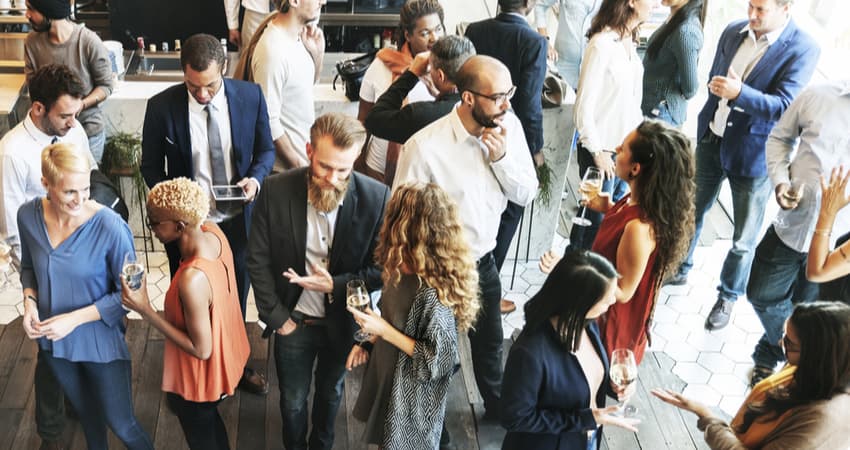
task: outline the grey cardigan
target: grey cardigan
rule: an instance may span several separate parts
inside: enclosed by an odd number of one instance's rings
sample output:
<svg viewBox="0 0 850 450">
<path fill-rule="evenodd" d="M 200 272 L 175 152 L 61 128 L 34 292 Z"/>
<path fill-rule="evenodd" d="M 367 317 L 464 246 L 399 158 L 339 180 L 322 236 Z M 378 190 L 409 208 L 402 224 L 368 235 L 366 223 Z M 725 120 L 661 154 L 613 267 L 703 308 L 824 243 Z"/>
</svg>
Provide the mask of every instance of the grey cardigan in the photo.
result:
<svg viewBox="0 0 850 450">
<path fill-rule="evenodd" d="M 699 54 L 703 44 L 703 32 L 697 14 L 690 14 L 679 26 L 668 35 L 655 58 L 644 57 L 643 95 L 641 108 L 644 115 L 648 117 L 659 117 L 653 111 L 658 109 L 664 119 L 664 108 L 674 125 L 679 126 L 685 121 L 687 110 L 687 101 L 696 94 L 698 87 L 697 67 Z M 658 38 L 658 30 L 650 36 L 650 42 Z"/>
</svg>

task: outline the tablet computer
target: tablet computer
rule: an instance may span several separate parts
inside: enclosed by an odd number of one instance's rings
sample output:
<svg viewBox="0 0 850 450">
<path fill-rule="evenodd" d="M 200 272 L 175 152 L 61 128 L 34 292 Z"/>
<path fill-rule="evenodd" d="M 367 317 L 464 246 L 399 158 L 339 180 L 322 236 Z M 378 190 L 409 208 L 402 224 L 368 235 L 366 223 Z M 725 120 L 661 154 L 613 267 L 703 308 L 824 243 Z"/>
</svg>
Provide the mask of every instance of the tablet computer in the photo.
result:
<svg viewBox="0 0 850 450">
<path fill-rule="evenodd" d="M 241 187 L 236 185 L 214 185 L 212 188 L 213 198 L 217 201 L 230 201 L 239 200 L 243 201 L 247 199 L 247 196 Z"/>
</svg>

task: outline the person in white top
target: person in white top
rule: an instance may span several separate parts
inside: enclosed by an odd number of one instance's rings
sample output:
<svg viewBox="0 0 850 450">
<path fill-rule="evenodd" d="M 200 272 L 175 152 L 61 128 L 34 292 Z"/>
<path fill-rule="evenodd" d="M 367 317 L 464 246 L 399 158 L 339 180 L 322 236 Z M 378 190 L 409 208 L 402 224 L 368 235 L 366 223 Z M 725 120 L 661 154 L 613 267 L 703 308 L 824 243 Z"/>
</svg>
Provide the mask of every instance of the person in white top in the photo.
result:
<svg viewBox="0 0 850 450">
<path fill-rule="evenodd" d="M 225 12 L 228 29 L 228 38 L 230 42 L 241 48 L 242 43 L 248 44 L 264 18 L 271 12 L 277 9 L 276 5 L 280 4 L 280 0 L 224 0 Z M 240 4 L 244 9 L 241 32 L 238 24 Z"/>
<path fill-rule="evenodd" d="M 653 8 L 659 4 L 658 0 L 603 0 L 587 34 L 589 41 L 582 60 L 574 113 L 574 119 L 578 135 L 577 157 L 579 168 L 579 175 L 583 177 L 589 167 L 597 167 L 605 176 L 603 190 L 612 193 L 612 200 L 616 201 L 624 195 L 627 188 L 625 182 L 616 178 L 613 158 L 616 148 L 624 139 L 642 120 L 641 108 L 643 67 L 642 62 L 636 51 L 639 25 L 648 18 Z M 590 226 L 573 226 L 570 236 L 570 246 L 577 249 L 587 249 L 591 248 L 603 214 L 587 209 L 584 216 L 592 222 Z"/>
<path fill-rule="evenodd" d="M 387 48 L 380 50 L 364 75 L 360 90 L 358 118 L 362 124 L 378 99 L 390 86 L 410 65 L 414 57 L 422 52 L 429 51 L 439 38 L 445 35 L 443 9 L 438 0 L 410 0 L 405 3 L 400 12 L 400 41 L 397 49 Z M 364 156 L 366 174 L 391 186 L 401 144 L 391 143 L 384 139 L 370 136 Z M 423 101 L 432 101 L 439 94 L 430 79 L 430 75 L 425 75 L 409 93 L 406 99 L 406 104 Z"/>
<path fill-rule="evenodd" d="M 316 26 L 322 7 L 327 0 L 284 0 L 275 16 L 271 18 L 257 41 L 250 58 L 250 80 L 260 85 L 265 96 L 268 108 L 271 133 L 277 156 L 273 171 L 279 172 L 286 169 L 306 166 L 308 162 L 306 145 L 309 140 L 309 130 L 315 119 L 313 88 L 321 69 L 325 46 L 325 40 L 321 29 Z"/>
<path fill-rule="evenodd" d="M 538 32 L 549 39 L 548 55 L 550 60 L 554 61 L 559 74 L 568 82 L 573 89 L 577 89 L 582 58 L 587 42 L 585 34 L 590 27 L 592 19 L 600 8 L 601 0 L 538 0 L 534 9 L 534 16 Z M 547 10 L 557 8 L 558 24 L 554 42 L 548 32 L 547 17 Z"/>
<path fill-rule="evenodd" d="M 71 144 L 79 151 L 86 155 L 92 167 L 96 167 L 90 151 L 87 135 L 75 117 L 82 105 L 82 100 L 88 93 L 81 81 L 67 66 L 54 64 L 43 66 L 35 71 L 29 81 L 29 89 L 32 105 L 24 120 L 4 135 L 0 143 L 2 194 L 0 198 L 0 238 L 4 237 L 12 248 L 13 265 L 19 266 L 21 253 L 17 222 L 17 215 L 19 207 L 36 197 L 47 195 L 42 180 L 42 150 L 53 143 L 64 142 Z M 65 422 L 64 413 L 64 394 L 40 353 L 37 361 L 35 375 L 37 432 L 42 440 L 42 448 L 54 448 L 61 438 Z"/>
<path fill-rule="evenodd" d="M 509 110 L 509 100 L 515 90 L 508 69 L 494 57 L 472 56 L 461 68 L 457 76 L 457 85 L 462 99 L 452 112 L 414 134 L 405 144 L 401 154 L 393 188 L 412 182 L 432 182 L 438 184 L 456 202 L 468 241 L 478 263 L 481 304 L 481 314 L 470 336 L 475 377 L 489 417 L 498 417 L 502 372 L 502 345 L 503 335 L 500 313 L 501 285 L 493 254 L 501 216 L 509 200 L 523 206 L 530 204 L 537 193 L 538 183 L 535 170 L 519 119 Z"/>
</svg>

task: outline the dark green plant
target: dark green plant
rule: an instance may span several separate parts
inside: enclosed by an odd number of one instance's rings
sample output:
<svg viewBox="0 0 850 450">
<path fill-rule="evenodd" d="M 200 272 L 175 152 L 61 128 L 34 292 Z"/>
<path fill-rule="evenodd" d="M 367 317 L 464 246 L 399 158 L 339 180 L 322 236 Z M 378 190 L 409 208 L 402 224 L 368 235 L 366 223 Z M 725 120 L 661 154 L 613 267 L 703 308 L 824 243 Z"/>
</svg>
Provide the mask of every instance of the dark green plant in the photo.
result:
<svg viewBox="0 0 850 450">
<path fill-rule="evenodd" d="M 100 170 L 109 177 L 112 182 L 118 187 L 121 178 L 130 176 L 133 180 L 134 188 L 139 192 L 144 193 L 146 188 L 145 183 L 140 171 L 141 153 L 141 137 L 136 133 L 116 132 L 107 137 L 105 144 Z"/>
<path fill-rule="evenodd" d="M 536 168 L 536 172 L 539 185 L 537 200 L 541 206 L 548 207 L 551 200 L 551 190 L 553 179 L 553 171 L 545 160 L 542 165 Z"/>
</svg>

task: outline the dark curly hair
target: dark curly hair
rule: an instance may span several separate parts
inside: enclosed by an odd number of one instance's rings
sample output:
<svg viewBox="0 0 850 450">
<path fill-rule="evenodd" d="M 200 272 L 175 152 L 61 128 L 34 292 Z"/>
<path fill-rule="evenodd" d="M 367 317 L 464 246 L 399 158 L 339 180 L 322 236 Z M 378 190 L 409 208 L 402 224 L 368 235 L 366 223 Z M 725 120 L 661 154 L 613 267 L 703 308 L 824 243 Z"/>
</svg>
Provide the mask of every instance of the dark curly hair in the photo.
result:
<svg viewBox="0 0 850 450">
<path fill-rule="evenodd" d="M 637 127 L 635 137 L 630 145 L 633 162 L 641 164 L 641 169 L 637 177 L 635 195 L 644 215 L 643 220 L 651 225 L 656 244 L 656 257 L 654 265 L 651 269 L 656 280 L 660 283 L 668 273 L 672 272 L 686 255 L 695 230 L 695 166 L 691 141 L 684 133 L 658 120 L 646 120 Z"/>
<path fill-rule="evenodd" d="M 59 64 L 50 64 L 40 68 L 30 75 L 28 82 L 29 91 L 32 102 L 38 102 L 44 105 L 48 112 L 61 96 L 66 95 L 79 99 L 83 98 L 87 93 L 81 81 L 67 66 Z"/>
<path fill-rule="evenodd" d="M 444 29 L 444 11 L 442 6 L 438 0 L 407 0 L 399 12 L 400 22 L 396 35 L 399 50 L 405 42 L 405 32 L 412 34 L 416 27 L 416 22 L 421 18 L 433 14 L 437 14 Z"/>
</svg>

